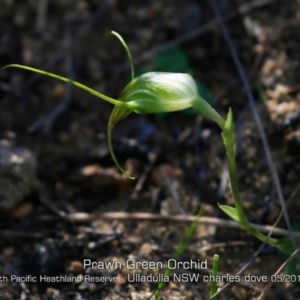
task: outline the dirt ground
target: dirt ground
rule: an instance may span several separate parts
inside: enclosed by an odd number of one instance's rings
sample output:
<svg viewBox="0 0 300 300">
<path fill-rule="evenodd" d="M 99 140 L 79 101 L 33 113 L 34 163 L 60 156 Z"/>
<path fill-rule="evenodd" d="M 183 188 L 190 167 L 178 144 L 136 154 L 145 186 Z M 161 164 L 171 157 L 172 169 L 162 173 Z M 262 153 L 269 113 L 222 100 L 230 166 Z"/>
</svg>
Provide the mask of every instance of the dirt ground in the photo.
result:
<svg viewBox="0 0 300 300">
<path fill-rule="evenodd" d="M 209 299 L 210 281 L 204 280 L 211 273 L 213 254 L 220 255 L 219 275 L 234 276 L 253 256 L 261 243 L 231 223 L 218 207 L 217 203 L 233 205 L 227 174 L 227 161 L 219 129 L 215 124 L 191 111 L 168 114 L 130 115 L 115 126 L 113 134 L 114 151 L 119 161 L 136 180 L 126 179 L 116 168 L 109 154 L 106 134 L 111 105 L 83 91 L 54 80 L 22 70 L 10 68 L 0 71 L 0 299 L 69 299 L 152 299 L 161 275 L 172 260 L 189 227 L 191 219 L 202 207 L 204 214 L 194 234 L 168 278 L 160 299 Z M 241 195 L 247 217 L 255 224 L 272 225 L 281 211 L 281 206 L 266 158 L 265 152 L 240 78 L 208 1 L 156 1 L 30 0 L 26 1 L 0 0 L 0 67 L 13 63 L 28 65 L 74 79 L 116 100 L 130 79 L 130 69 L 126 53 L 111 31 L 117 31 L 123 36 L 132 52 L 136 74 L 149 71 L 189 72 L 198 83 L 200 94 L 211 103 L 223 117 L 232 106 L 236 123 L 236 155 Z M 300 1 L 257 1 L 227 0 L 217 1 L 246 72 L 279 178 L 284 198 L 288 199 L 299 184 L 300 162 L 299 150 L 300 140 Z M 268 284 L 259 280 L 260 276 L 273 276 L 286 258 L 274 248 L 266 246 L 240 277 L 222 292 L 220 299 L 256 299 Z M 264 299 L 300 299 L 300 289 L 297 283 L 275 282 Z M 299 201 L 297 195 L 290 201 L 287 211 L 293 229 L 299 228 Z M 283 218 L 277 227 L 287 229 Z M 217 283 L 222 288 L 228 279 Z M 246 275 L 253 278 L 252 282 L 246 279 Z"/>
</svg>

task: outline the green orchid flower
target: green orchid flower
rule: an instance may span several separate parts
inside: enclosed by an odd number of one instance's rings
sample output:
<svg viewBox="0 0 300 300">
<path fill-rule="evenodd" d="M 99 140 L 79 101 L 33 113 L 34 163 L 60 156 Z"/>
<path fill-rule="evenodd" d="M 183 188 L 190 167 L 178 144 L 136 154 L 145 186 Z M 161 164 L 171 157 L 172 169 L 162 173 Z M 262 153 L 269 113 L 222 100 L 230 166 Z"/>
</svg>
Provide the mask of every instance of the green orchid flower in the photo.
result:
<svg viewBox="0 0 300 300">
<path fill-rule="evenodd" d="M 196 109 L 204 116 L 214 121 L 223 129 L 225 121 L 206 101 L 199 96 L 196 84 L 194 80 L 189 74 L 179 73 L 157 72 L 148 72 L 134 79 L 134 71 L 131 54 L 125 42 L 118 33 L 112 32 L 119 40 L 124 47 L 130 60 L 132 81 L 127 85 L 117 100 L 109 97 L 90 88 L 80 83 L 58 75 L 34 68 L 16 64 L 6 65 L 4 69 L 10 67 L 20 68 L 47 76 L 69 83 L 90 93 L 114 105 L 115 105 L 109 120 L 107 134 L 109 150 L 113 160 L 120 171 L 130 179 L 135 179 L 131 176 L 119 165 L 114 153 L 112 143 L 112 132 L 114 125 L 123 119 L 133 112 L 138 114 L 157 113 L 171 112 L 178 111 L 192 107 Z"/>
</svg>

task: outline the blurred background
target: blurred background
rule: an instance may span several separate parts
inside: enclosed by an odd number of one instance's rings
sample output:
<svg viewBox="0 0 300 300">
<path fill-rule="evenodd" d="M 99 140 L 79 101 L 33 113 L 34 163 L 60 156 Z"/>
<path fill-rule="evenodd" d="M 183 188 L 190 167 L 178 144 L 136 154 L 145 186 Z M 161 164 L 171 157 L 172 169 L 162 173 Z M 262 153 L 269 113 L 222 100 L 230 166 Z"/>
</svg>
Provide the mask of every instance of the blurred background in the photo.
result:
<svg viewBox="0 0 300 300">
<path fill-rule="evenodd" d="M 116 155 L 122 166 L 138 179 L 132 181 L 121 175 L 114 165 L 108 150 L 106 133 L 112 105 L 81 90 L 50 78 L 22 70 L 11 68 L 0 71 L 0 207 L 2 217 L 0 223 L 0 274 L 35 274 L 64 275 L 93 274 L 94 270 L 83 270 L 80 263 L 84 258 L 124 262 L 132 254 L 139 260 L 160 261 L 171 258 L 188 227 L 188 223 L 148 222 L 139 220 L 111 221 L 94 215 L 109 212 L 147 212 L 160 216 L 195 215 L 202 206 L 205 216 L 217 219 L 228 219 L 219 209 L 217 203 L 233 205 L 227 173 L 226 155 L 217 125 L 203 118 L 191 109 L 170 114 L 130 115 L 115 126 L 113 134 L 113 144 Z M 127 0 L 79 1 L 33 0 L 23 1 L 0 0 L 0 67 L 13 63 L 27 65 L 76 80 L 104 94 L 117 99 L 130 80 L 130 66 L 125 50 L 110 31 L 115 30 L 124 38 L 132 53 L 136 76 L 151 71 L 190 73 L 197 82 L 199 94 L 224 117 L 231 106 L 236 120 L 237 163 L 241 194 L 246 214 L 251 222 L 259 224 L 273 224 L 281 209 L 258 132 L 239 76 L 214 14 L 208 1 L 147 1 Z M 217 4 L 246 72 L 279 176 L 285 199 L 290 196 L 299 182 L 300 162 L 299 152 L 300 76 L 300 5 L 297 1 L 265 0 L 261 1 L 219 0 Z M 126 281 L 128 269 L 105 271 L 112 276 L 117 276 L 118 283 L 97 285 L 82 282 L 62 285 L 4 284 L 0 295 L 3 299 L 63 299 L 142 299 L 155 290 L 155 283 L 134 284 L 129 288 Z M 212 259 L 213 253 L 219 253 L 222 258 L 219 272 L 235 274 L 260 244 L 239 229 L 227 229 L 226 221 L 221 227 L 214 224 L 200 225 L 182 259 Z M 173 283 L 165 289 L 165 299 L 206 299 L 209 285 Z M 278 253 L 272 248 L 265 247 L 263 259 L 250 267 L 249 273 L 273 274 L 278 267 Z M 234 284 L 224 295 L 228 299 L 251 299 L 260 293 L 265 285 L 257 283 L 255 289 L 245 285 Z M 281 284 L 273 292 L 282 294 L 282 299 L 289 299 L 287 293 L 300 293 L 297 286 Z M 297 213 L 300 204 L 294 199 L 288 209 L 293 228 L 298 228 Z M 85 213 L 85 223 L 79 222 L 79 213 Z M 105 276 L 98 269 L 96 276 Z M 71 214 L 76 215 L 75 220 L 70 221 Z M 214 244 L 222 245 L 214 251 Z M 239 254 L 234 259 L 232 250 Z M 283 220 L 280 227 L 286 226 Z"/>
</svg>

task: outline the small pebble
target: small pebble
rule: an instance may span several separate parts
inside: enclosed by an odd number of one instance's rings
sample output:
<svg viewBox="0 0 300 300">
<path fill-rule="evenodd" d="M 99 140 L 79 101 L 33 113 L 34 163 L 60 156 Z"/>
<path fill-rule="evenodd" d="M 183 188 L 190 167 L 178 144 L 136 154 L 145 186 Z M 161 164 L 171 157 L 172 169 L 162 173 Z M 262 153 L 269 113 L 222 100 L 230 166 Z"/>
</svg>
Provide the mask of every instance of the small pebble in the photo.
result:
<svg viewBox="0 0 300 300">
<path fill-rule="evenodd" d="M 57 290 L 53 288 L 47 288 L 47 289 L 46 293 L 48 297 L 49 296 L 53 299 L 61 299 L 59 290 Z"/>
<path fill-rule="evenodd" d="M 27 217 L 33 210 L 33 204 L 28 202 L 24 203 L 23 203 L 18 206 L 11 212 L 11 216 L 14 218 L 18 218 L 19 219 Z"/>
<path fill-rule="evenodd" d="M 15 248 L 13 247 L 7 247 L 3 249 L 3 255 L 5 258 L 9 258 L 10 257 L 14 254 L 15 250 Z"/>
<path fill-rule="evenodd" d="M 89 286 L 89 290 L 90 292 L 94 292 L 97 288 L 97 284 L 93 283 L 92 282 Z"/>
<path fill-rule="evenodd" d="M 81 261 L 72 261 L 70 265 L 70 271 L 74 274 L 79 274 L 83 272 L 83 265 Z"/>
<path fill-rule="evenodd" d="M 238 299 L 242 300 L 247 299 L 247 293 L 245 289 L 240 287 L 234 286 L 232 288 L 233 295 L 234 294 L 237 298 Z"/>
<path fill-rule="evenodd" d="M 78 289 L 81 290 L 85 290 L 89 288 L 90 283 L 85 281 L 84 281 L 79 285 Z"/>
<path fill-rule="evenodd" d="M 122 285 L 126 283 L 127 279 L 124 274 L 118 274 L 117 276 L 116 285 Z"/>
<path fill-rule="evenodd" d="M 148 256 L 152 253 L 153 249 L 153 245 L 149 243 L 145 243 L 140 247 L 139 254 L 143 256 Z"/>
</svg>

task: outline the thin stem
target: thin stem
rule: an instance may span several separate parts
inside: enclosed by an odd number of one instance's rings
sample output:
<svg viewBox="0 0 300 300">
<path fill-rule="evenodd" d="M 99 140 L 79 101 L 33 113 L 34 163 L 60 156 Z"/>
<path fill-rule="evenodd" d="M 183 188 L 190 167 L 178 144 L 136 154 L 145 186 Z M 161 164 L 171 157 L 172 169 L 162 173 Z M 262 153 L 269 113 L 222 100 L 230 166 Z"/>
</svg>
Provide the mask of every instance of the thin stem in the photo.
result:
<svg viewBox="0 0 300 300">
<path fill-rule="evenodd" d="M 37 73 L 43 75 L 54 78 L 67 83 L 70 83 L 79 88 L 86 91 L 91 94 L 117 106 L 123 105 L 123 103 L 122 102 L 115 99 L 109 97 L 86 86 L 80 83 L 75 81 L 55 74 L 38 69 L 17 64 L 11 64 L 1 68 L 3 69 L 7 68 L 12 67 L 23 69 Z"/>
<path fill-rule="evenodd" d="M 225 121 L 214 108 L 209 105 L 205 100 L 200 97 L 193 101 L 193 106 L 199 113 L 205 117 L 214 121 L 219 125 L 221 129 L 223 129 L 225 122 Z"/>
<path fill-rule="evenodd" d="M 268 238 L 259 231 L 252 226 L 247 219 L 243 210 L 238 185 L 236 169 L 235 157 L 234 146 L 234 142 L 223 133 L 222 135 L 223 137 L 226 150 L 229 168 L 229 172 L 232 191 L 233 197 L 235 202 L 235 206 L 239 219 L 239 223 L 243 229 L 247 231 L 263 242 Z M 276 246 L 278 243 L 278 239 L 271 238 L 267 240 L 268 245 Z"/>
<path fill-rule="evenodd" d="M 246 217 L 245 216 L 241 202 L 238 185 L 237 179 L 236 168 L 235 157 L 234 148 L 232 143 L 227 143 L 226 138 L 223 137 L 226 150 L 229 168 L 230 181 L 231 185 L 232 192 L 235 203 L 235 206 L 238 214 L 239 220 L 242 224 L 248 225 L 249 223 Z"/>
</svg>

